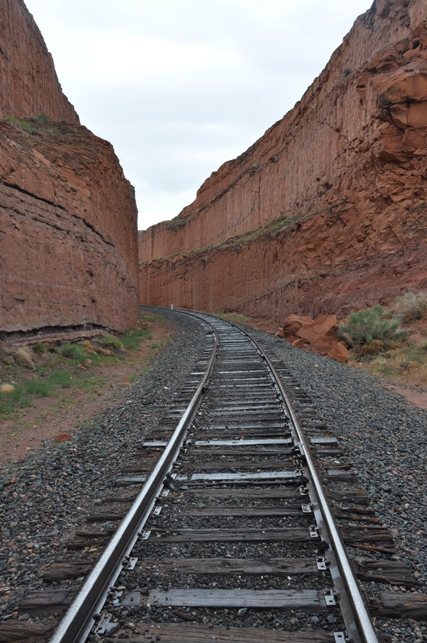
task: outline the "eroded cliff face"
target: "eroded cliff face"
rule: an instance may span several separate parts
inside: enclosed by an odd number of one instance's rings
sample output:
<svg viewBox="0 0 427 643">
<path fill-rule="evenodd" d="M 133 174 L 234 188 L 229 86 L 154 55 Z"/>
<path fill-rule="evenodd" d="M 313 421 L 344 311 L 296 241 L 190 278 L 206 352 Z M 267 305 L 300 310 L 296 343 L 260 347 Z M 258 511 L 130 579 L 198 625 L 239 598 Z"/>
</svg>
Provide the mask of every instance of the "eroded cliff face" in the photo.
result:
<svg viewBox="0 0 427 643">
<path fill-rule="evenodd" d="M 3 0 L 0 4 L 1 31 L 0 36 L 0 112 L 16 118 L 0 121 L 0 332 L 7 333 L 54 327 L 75 327 L 94 325 L 117 330 L 129 328 L 138 321 L 138 282 L 137 213 L 133 188 L 127 180 L 111 145 L 80 125 L 75 111 L 61 91 L 50 55 L 34 22 L 21 0 Z M 27 118 L 44 114 L 50 118 Z"/>
<path fill-rule="evenodd" d="M 3 119 L 9 115 L 19 118 L 45 114 L 55 121 L 63 121 L 73 124 L 79 124 L 79 119 L 73 107 L 62 92 L 56 73 L 52 57 L 34 20 L 22 0 L 1 0 L 0 5 L 0 118 Z"/>
<path fill-rule="evenodd" d="M 201 187 L 195 201 L 173 221 L 160 224 L 140 234 L 141 302 L 216 310 L 227 308 L 280 320 L 291 311 L 312 314 L 335 312 L 342 314 L 380 300 L 385 302 L 408 287 L 427 287 L 427 268 L 425 247 L 427 152 L 427 3 L 423 0 L 381 0 L 359 19 L 324 71 L 309 88 L 300 103 L 239 158 L 222 166 Z"/>
<path fill-rule="evenodd" d="M 0 123 L 0 329 L 8 331 L 27 330 L 52 326 L 74 326 L 92 324 L 124 331 L 138 319 L 138 284 L 136 213 L 133 188 L 125 178 L 111 145 L 90 133 L 86 128 L 69 126 L 65 124 L 43 124 L 32 135 L 6 123 Z"/>
</svg>

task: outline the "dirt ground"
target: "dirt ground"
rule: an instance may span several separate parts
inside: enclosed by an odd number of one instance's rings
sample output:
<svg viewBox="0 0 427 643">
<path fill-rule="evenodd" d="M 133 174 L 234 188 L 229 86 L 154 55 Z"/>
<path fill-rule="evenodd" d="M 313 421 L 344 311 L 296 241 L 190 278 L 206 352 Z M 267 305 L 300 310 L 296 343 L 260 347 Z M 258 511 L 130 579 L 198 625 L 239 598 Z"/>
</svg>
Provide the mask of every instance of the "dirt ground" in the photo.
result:
<svg viewBox="0 0 427 643">
<path fill-rule="evenodd" d="M 44 397 L 35 399 L 32 406 L 19 412 L 18 417 L 0 422 L 0 466 L 22 460 L 28 452 L 39 448 L 44 440 L 51 438 L 60 438 L 72 434 L 82 426 L 88 425 L 94 417 L 102 411 L 117 405 L 126 397 L 126 393 L 133 379 L 146 369 L 154 358 L 173 336 L 173 332 L 166 321 L 155 321 L 150 323 L 152 335 L 149 339 L 143 339 L 139 348 L 134 352 L 129 353 L 124 360 L 110 366 L 92 367 L 91 372 L 102 377 L 102 381 L 95 391 L 62 389 L 60 396 Z"/>
</svg>

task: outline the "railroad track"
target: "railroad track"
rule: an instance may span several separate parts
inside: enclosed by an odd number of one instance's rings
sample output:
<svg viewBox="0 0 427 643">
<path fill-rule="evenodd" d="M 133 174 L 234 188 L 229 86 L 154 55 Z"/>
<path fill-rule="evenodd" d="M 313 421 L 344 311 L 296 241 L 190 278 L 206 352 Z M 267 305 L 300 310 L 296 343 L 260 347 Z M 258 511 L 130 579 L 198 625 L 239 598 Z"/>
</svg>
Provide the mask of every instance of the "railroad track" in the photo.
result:
<svg viewBox="0 0 427 643">
<path fill-rule="evenodd" d="M 214 640 L 253 643 L 261 641 L 288 642 L 374 643 L 379 642 L 356 577 L 372 582 L 414 585 L 409 573 L 399 562 L 374 560 L 362 567 L 350 561 L 345 546 L 384 553 L 384 557 L 393 555 L 393 535 L 378 525 L 363 490 L 354 487 L 354 471 L 337 466 L 321 472 L 315 464 L 316 457 L 336 459 L 341 451 L 337 441 L 315 417 L 315 408 L 282 363 L 274 365 L 250 336 L 226 321 L 198 314 L 206 330 L 206 347 L 195 369 L 157 429 L 142 442 L 130 464 L 117 481 L 117 494 L 104 500 L 112 509 L 88 517 L 93 523 L 111 521 L 119 526 L 51 639 L 51 643 L 75 643 L 90 639 L 203 643 Z M 380 616 L 400 612 L 392 593 L 382 592 L 381 597 L 367 598 L 371 612 Z M 106 541 L 111 534 L 95 530 L 78 531 L 68 548 L 76 550 Z M 298 402 L 298 416 L 309 420 L 303 433 L 282 382 Z M 56 578 L 67 578 L 66 565 L 58 565 Z M 415 617 L 427 605 L 421 602 L 408 612 Z M 20 610 L 31 612 L 31 598 Z M 141 489 L 132 496 L 126 489 Z"/>
</svg>

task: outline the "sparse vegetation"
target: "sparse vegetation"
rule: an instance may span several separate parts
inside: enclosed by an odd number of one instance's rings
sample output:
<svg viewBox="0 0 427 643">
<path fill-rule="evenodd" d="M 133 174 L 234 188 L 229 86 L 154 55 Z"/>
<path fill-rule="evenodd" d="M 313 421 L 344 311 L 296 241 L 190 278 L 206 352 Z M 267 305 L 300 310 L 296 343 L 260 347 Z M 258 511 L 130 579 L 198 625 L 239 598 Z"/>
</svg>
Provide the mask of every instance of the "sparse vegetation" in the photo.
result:
<svg viewBox="0 0 427 643">
<path fill-rule="evenodd" d="M 73 360 L 76 365 L 80 364 L 86 361 L 88 357 L 86 352 L 82 346 L 78 344 L 64 343 L 60 350 L 61 355 L 65 357 Z"/>
<path fill-rule="evenodd" d="M 418 345 L 412 341 L 397 348 L 385 352 L 368 361 L 365 367 L 369 371 L 395 380 L 408 385 L 415 385 L 427 386 L 427 348 L 426 343 Z"/>
<path fill-rule="evenodd" d="M 57 386 L 63 388 L 68 388 L 71 386 L 73 378 L 69 372 L 61 369 L 62 370 L 57 370 L 52 373 L 49 377 L 49 381 L 52 385 Z"/>
<path fill-rule="evenodd" d="M 47 397 L 51 395 L 53 390 L 53 386 L 50 382 L 46 380 L 41 380 L 35 379 L 27 382 L 25 387 L 27 393 L 34 395 L 37 397 Z"/>
<path fill-rule="evenodd" d="M 111 348 L 120 351 L 123 347 L 123 345 L 121 341 L 116 337 L 109 335 L 108 335 L 98 339 L 98 343 L 102 346 L 107 348 Z"/>
<path fill-rule="evenodd" d="M 152 262 L 158 264 L 179 257 L 185 258 L 204 255 L 211 250 L 239 250 L 248 246 L 252 243 L 260 239 L 271 239 L 281 235 L 289 234 L 296 229 L 304 222 L 317 217 L 325 216 L 329 218 L 339 216 L 339 212 L 332 212 L 331 208 L 328 206 L 318 210 L 305 213 L 298 212 L 287 215 L 284 213 L 279 213 L 277 217 L 259 228 L 229 238 L 219 243 L 183 252 L 178 252 L 156 258 L 150 261 L 143 261 L 139 262 L 140 269 L 147 264 Z M 336 206 L 345 205 L 344 201 L 336 204 Z M 323 221 L 319 221 L 319 226 L 322 222 Z"/>
<path fill-rule="evenodd" d="M 10 124 L 21 129 L 29 134 L 33 134 L 36 130 L 38 125 L 43 125 L 49 122 L 50 118 L 45 114 L 40 114 L 24 119 L 19 119 L 11 115 L 7 116 L 6 120 Z"/>
<path fill-rule="evenodd" d="M 427 311 L 427 292 L 419 292 L 417 293 L 413 290 L 409 290 L 406 294 L 396 299 L 396 304 L 394 310 L 396 315 L 404 324 L 415 320 L 421 319 Z"/>
<path fill-rule="evenodd" d="M 49 349 L 49 345 L 45 342 L 36 342 L 32 347 L 33 351 L 37 354 L 42 355 L 46 353 Z"/>
<path fill-rule="evenodd" d="M 23 389 L 21 386 L 16 386 L 15 384 L 13 393 L 5 394 L 0 393 L 0 419 L 8 417 L 18 408 L 22 409 L 30 405 L 30 402 Z"/>
<path fill-rule="evenodd" d="M 347 67 L 343 69 L 343 77 L 345 78 L 349 76 L 354 70 L 351 68 Z"/>
<path fill-rule="evenodd" d="M 166 227 L 170 230 L 175 231 L 173 230 L 178 230 L 185 227 L 187 221 L 184 217 L 177 216 L 170 220 L 165 222 Z"/>
<path fill-rule="evenodd" d="M 151 339 L 152 335 L 150 331 L 146 330 L 138 330 L 134 331 L 128 331 L 124 334 L 123 339 L 123 346 L 128 349 L 135 352 L 138 348 L 143 338 Z"/>
<path fill-rule="evenodd" d="M 405 295 L 398 297 L 392 310 L 384 310 L 379 306 L 350 315 L 347 321 L 339 327 L 341 335 L 348 344 L 352 346 L 351 357 L 351 362 L 363 366 L 368 371 L 391 379 L 405 385 L 427 386 L 427 340 L 422 341 L 422 336 L 427 337 L 426 319 L 427 315 L 427 293 L 410 290 Z M 373 338 L 378 327 L 381 338 Z M 407 328 L 401 329 L 401 324 Z"/>
<path fill-rule="evenodd" d="M 370 309 L 364 309 L 350 315 L 347 320 L 340 325 L 338 331 L 339 337 L 351 348 L 361 348 L 376 342 L 376 349 L 374 353 L 390 346 L 391 342 L 398 342 L 403 340 L 407 336 L 407 332 L 403 330 L 399 330 L 400 324 L 400 319 L 393 317 L 391 311 L 385 310 L 379 304 Z"/>
<path fill-rule="evenodd" d="M 111 367 L 119 362 L 136 364 L 137 356 L 131 357 L 145 341 L 148 349 L 147 358 L 152 358 L 164 344 L 163 342 L 150 342 L 153 337 L 152 323 L 164 320 L 160 315 L 141 313 L 139 326 L 135 330 L 128 331 L 121 337 L 106 335 L 91 341 L 87 340 L 73 343 L 69 342 L 55 344 L 39 341 L 24 349 L 32 360 L 32 364 L 22 363 L 23 349 L 0 349 L 0 382 L 3 386 L 3 392 L 0 392 L 0 421 L 18 418 L 23 409 L 37 404 L 37 399 L 50 397 L 58 399 L 51 404 L 66 404 L 69 408 L 77 403 L 77 397 L 64 396 L 64 389 L 68 389 L 91 396 L 106 384 L 108 377 L 98 369 Z"/>
</svg>

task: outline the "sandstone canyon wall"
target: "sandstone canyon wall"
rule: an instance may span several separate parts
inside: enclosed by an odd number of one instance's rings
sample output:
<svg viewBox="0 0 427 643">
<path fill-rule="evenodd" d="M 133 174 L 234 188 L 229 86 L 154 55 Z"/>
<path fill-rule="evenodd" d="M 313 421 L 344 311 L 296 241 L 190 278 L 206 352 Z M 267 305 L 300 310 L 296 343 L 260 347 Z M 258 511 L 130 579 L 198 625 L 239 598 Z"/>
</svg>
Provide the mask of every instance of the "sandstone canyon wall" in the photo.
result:
<svg viewBox="0 0 427 643">
<path fill-rule="evenodd" d="M 427 0 L 379 0 L 357 21 L 324 70 L 293 109 L 240 157 L 223 165 L 199 189 L 196 200 L 175 219 L 150 228 L 139 235 L 141 303 L 179 306 L 209 310 L 234 310 L 281 320 L 290 312 L 313 314 L 336 312 L 341 315 L 381 300 L 384 304 L 409 287 L 427 288 L 426 236 L 427 220 Z"/>
<path fill-rule="evenodd" d="M 0 119 L 10 115 L 21 118 L 39 114 L 46 114 L 53 120 L 75 124 L 79 124 L 79 119 L 73 107 L 62 92 L 56 73 L 52 57 L 33 18 L 21 0 L 1 0 L 0 5 Z"/>
<path fill-rule="evenodd" d="M 135 324 L 138 318 L 137 213 L 133 188 L 127 180 L 111 145 L 80 125 L 74 109 L 63 94 L 57 80 L 51 57 L 31 16 L 21 0 L 0 0 L 1 42 L 0 113 L 16 118 L 0 121 L 0 332 L 11 333 L 53 327 L 67 328 L 94 325 L 121 331 Z M 42 113 L 51 118 L 33 118 Z"/>
</svg>

